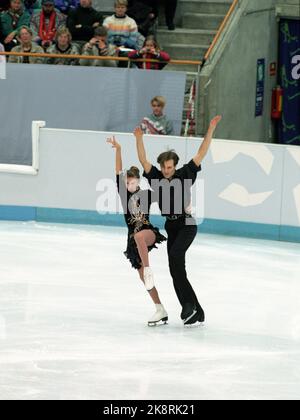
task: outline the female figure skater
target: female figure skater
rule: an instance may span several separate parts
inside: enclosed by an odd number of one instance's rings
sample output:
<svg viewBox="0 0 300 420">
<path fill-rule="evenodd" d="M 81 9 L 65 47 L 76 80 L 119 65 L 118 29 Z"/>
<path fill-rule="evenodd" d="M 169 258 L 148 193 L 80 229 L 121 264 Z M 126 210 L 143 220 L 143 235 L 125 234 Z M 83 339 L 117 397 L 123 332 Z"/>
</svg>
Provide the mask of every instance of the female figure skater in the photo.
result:
<svg viewBox="0 0 300 420">
<path fill-rule="evenodd" d="M 139 186 L 140 180 L 139 168 L 132 166 L 125 174 L 122 171 L 122 161 L 121 146 L 116 140 L 114 135 L 112 138 L 107 139 L 107 143 L 111 144 L 116 151 L 116 178 L 117 186 L 124 212 L 125 221 L 128 227 L 128 233 L 127 248 L 124 254 L 130 260 L 132 267 L 138 270 L 140 278 L 144 283 L 156 307 L 156 311 L 152 318 L 148 321 L 148 326 L 154 326 L 161 322 L 166 324 L 168 320 L 168 315 L 161 302 L 157 291 L 154 285 L 153 274 L 149 264 L 149 253 L 153 248 L 157 248 L 156 244 L 164 241 L 167 239 L 159 232 L 158 228 L 153 227 L 149 220 L 149 212 L 151 204 L 151 190 L 141 190 Z"/>
</svg>

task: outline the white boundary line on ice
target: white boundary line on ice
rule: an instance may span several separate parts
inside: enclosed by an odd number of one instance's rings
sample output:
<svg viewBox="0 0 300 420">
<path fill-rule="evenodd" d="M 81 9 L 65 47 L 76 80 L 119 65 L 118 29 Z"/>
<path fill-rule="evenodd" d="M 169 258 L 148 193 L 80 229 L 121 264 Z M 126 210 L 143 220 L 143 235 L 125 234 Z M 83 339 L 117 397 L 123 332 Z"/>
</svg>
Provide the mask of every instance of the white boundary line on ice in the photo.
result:
<svg viewBox="0 0 300 420">
<path fill-rule="evenodd" d="M 45 127 L 46 125 L 45 121 L 33 121 L 32 124 L 32 166 L 24 165 L 4 164 L 0 164 L 0 173 L 10 173 L 26 175 L 37 175 L 39 168 L 39 149 L 40 129 Z"/>
</svg>

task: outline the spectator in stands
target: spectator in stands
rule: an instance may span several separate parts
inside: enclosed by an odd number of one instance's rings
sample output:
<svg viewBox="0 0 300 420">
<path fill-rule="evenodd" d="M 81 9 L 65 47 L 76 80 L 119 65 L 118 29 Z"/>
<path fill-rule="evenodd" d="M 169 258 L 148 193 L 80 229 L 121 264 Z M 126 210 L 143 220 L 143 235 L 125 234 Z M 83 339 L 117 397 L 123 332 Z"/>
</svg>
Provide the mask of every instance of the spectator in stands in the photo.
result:
<svg viewBox="0 0 300 420">
<path fill-rule="evenodd" d="M 173 124 L 163 113 L 166 103 L 165 97 L 160 96 L 155 96 L 151 101 L 152 108 L 153 112 L 152 114 L 144 118 L 140 126 L 142 130 L 145 134 L 162 135 L 170 135 L 174 134 Z"/>
<path fill-rule="evenodd" d="M 156 34 L 156 26 L 158 14 L 158 1 L 148 0 L 128 0 L 128 8 L 127 15 L 134 19 L 138 26 L 138 30 L 142 35 L 146 37 L 151 34 L 154 35 Z"/>
<path fill-rule="evenodd" d="M 107 36 L 107 29 L 102 26 L 95 29 L 94 37 L 83 47 L 83 51 L 82 55 L 87 56 L 116 56 L 116 47 L 113 45 L 108 43 Z M 85 65 L 87 66 L 92 65 L 97 66 L 116 67 L 118 62 L 110 60 L 93 60 L 84 58 L 80 60 L 80 65 Z"/>
<path fill-rule="evenodd" d="M 17 45 L 17 34 L 20 27 L 24 25 L 29 26 L 30 20 L 30 16 L 28 12 L 24 8 L 23 4 L 21 0 L 10 0 L 10 7 L 7 11 L 2 13 L 1 15 L 2 33 L 3 31 L 4 44 L 6 51 L 10 51 L 14 47 Z"/>
<path fill-rule="evenodd" d="M 24 6 L 25 8 L 28 12 L 31 15 L 36 12 L 36 11 L 41 9 L 41 0 L 24 0 Z"/>
<path fill-rule="evenodd" d="M 80 0 L 80 5 L 75 9 L 70 10 L 69 15 L 67 21 L 67 25 L 72 35 L 73 40 L 77 42 L 81 46 L 87 42 L 93 37 L 95 28 L 100 26 L 102 22 L 102 17 L 99 12 L 92 8 L 92 0 Z"/>
<path fill-rule="evenodd" d="M 136 62 L 135 64 L 138 68 L 143 69 L 160 70 L 165 67 L 170 58 L 169 54 L 161 50 L 154 36 L 150 34 L 145 40 L 143 47 L 140 51 L 133 51 L 128 54 L 128 57 L 132 59 L 136 59 L 140 58 L 160 60 L 160 63 L 148 62 Z"/>
<path fill-rule="evenodd" d="M 24 26 L 19 29 L 18 36 L 18 40 L 20 44 L 12 49 L 12 52 L 18 52 L 39 53 L 44 53 L 44 50 L 38 45 L 32 41 L 33 37 L 33 31 L 28 27 Z M 42 64 L 45 60 L 41 57 L 35 57 L 9 56 L 9 62 L 12 63 L 38 64 Z"/>
<path fill-rule="evenodd" d="M 126 14 L 128 4 L 127 0 L 117 0 L 115 3 L 115 14 L 106 18 L 103 23 L 103 26 L 107 28 L 108 32 L 108 42 L 118 47 L 123 47 L 135 50 L 138 49 L 138 28 L 136 22 Z"/>
<path fill-rule="evenodd" d="M 73 58 L 68 58 L 68 55 L 79 55 L 79 50 L 76 44 L 72 44 L 72 37 L 70 31 L 66 27 L 62 27 L 57 30 L 55 39 L 55 43 L 48 48 L 46 52 L 50 54 L 62 54 L 66 57 L 60 58 L 50 58 L 46 59 L 46 64 L 74 65 L 78 65 L 80 60 Z"/>
<path fill-rule="evenodd" d="M 62 13 L 55 9 L 54 4 L 54 0 L 42 0 L 42 10 L 37 12 L 32 16 L 31 21 L 31 28 L 33 32 L 34 36 L 34 41 L 43 47 L 45 50 L 51 46 L 54 41 L 57 31 L 60 27 L 65 26 L 66 21 L 66 17 Z"/>
<path fill-rule="evenodd" d="M 80 0 L 55 0 L 55 8 L 62 12 L 63 14 L 68 15 L 70 10 L 73 10 L 77 8 L 80 4 Z"/>
</svg>

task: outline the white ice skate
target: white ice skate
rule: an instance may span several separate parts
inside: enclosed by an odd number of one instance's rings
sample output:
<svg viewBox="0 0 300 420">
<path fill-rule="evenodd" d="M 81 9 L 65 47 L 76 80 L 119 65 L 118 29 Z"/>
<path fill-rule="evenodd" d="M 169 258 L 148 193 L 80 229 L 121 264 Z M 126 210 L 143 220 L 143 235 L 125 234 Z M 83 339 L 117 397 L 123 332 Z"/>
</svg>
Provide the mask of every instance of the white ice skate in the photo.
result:
<svg viewBox="0 0 300 420">
<path fill-rule="evenodd" d="M 153 273 L 150 267 L 144 267 L 144 278 L 145 286 L 148 292 L 154 288 L 154 284 Z"/>
<path fill-rule="evenodd" d="M 163 325 L 167 324 L 168 319 L 168 315 L 166 311 L 163 306 L 164 305 L 158 304 L 156 304 L 156 311 L 155 313 L 148 322 L 148 326 L 155 326 L 159 324 L 163 324 Z"/>
</svg>

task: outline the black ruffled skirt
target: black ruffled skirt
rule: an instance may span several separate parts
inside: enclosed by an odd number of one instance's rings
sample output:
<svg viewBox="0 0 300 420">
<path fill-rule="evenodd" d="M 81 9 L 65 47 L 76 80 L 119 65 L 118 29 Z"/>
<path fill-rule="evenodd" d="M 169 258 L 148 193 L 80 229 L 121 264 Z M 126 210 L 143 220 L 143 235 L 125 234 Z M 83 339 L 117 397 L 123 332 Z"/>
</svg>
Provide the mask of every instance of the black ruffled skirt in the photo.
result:
<svg viewBox="0 0 300 420">
<path fill-rule="evenodd" d="M 131 263 L 132 267 L 136 269 L 140 269 L 142 267 L 142 263 L 141 260 L 135 240 L 133 235 L 128 234 L 127 248 L 124 254 L 126 257 Z M 153 248 L 157 248 L 156 244 L 159 244 L 167 240 L 167 238 L 159 232 L 159 229 L 150 225 L 149 225 L 143 229 L 141 229 L 141 231 L 146 229 L 148 230 L 152 230 L 154 233 L 156 237 L 154 244 L 148 247 L 148 251 L 150 252 Z"/>
</svg>

